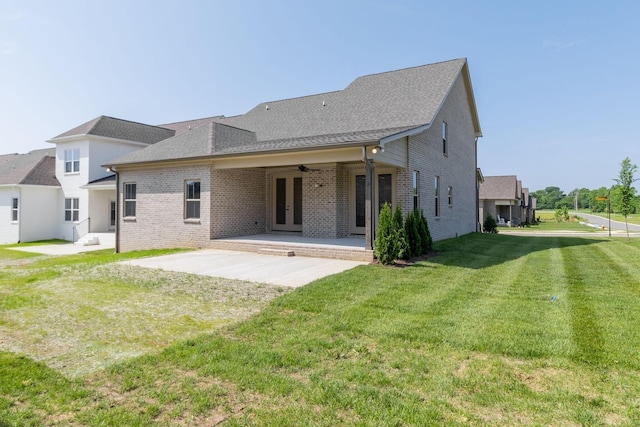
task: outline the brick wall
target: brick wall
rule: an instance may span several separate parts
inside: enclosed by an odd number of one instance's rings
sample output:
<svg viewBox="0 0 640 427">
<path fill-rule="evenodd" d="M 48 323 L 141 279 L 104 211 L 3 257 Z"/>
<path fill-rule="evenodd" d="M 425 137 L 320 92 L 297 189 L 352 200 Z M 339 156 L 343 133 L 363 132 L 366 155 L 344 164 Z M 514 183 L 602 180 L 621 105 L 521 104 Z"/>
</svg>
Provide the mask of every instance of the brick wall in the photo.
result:
<svg viewBox="0 0 640 427">
<path fill-rule="evenodd" d="M 398 187 L 398 200 L 403 202 L 405 214 L 412 204 L 411 194 L 412 182 L 412 171 L 416 170 L 420 172 L 419 192 L 420 205 L 427 219 L 433 240 L 441 240 L 476 231 L 476 185 L 475 136 L 463 81 L 459 77 L 442 108 L 429 129 L 421 134 L 409 137 L 409 155 L 408 170 L 399 172 L 397 177 Z M 440 176 L 440 217 L 435 217 L 435 190 L 434 181 L 436 176 Z M 448 128 L 448 153 L 443 155 L 441 124 L 446 120 Z M 447 199 L 447 189 L 450 185 L 453 189 L 453 203 L 449 205 Z"/>
<path fill-rule="evenodd" d="M 211 202 L 211 238 L 221 238 L 260 234 L 266 231 L 266 218 L 265 213 L 267 208 L 266 175 L 265 170 L 251 169 L 232 169 L 218 170 L 214 169 L 211 174 L 212 179 Z"/>
<path fill-rule="evenodd" d="M 154 248 L 187 247 L 206 247 L 209 240 L 211 173 L 209 165 L 184 167 L 167 167 L 120 172 L 120 213 L 119 217 L 120 237 L 120 251 L 127 251 Z M 200 220 L 184 220 L 184 193 L 186 180 L 200 180 L 201 187 Z M 123 187 L 125 183 L 136 183 L 136 218 L 122 218 L 123 206 Z"/>
</svg>

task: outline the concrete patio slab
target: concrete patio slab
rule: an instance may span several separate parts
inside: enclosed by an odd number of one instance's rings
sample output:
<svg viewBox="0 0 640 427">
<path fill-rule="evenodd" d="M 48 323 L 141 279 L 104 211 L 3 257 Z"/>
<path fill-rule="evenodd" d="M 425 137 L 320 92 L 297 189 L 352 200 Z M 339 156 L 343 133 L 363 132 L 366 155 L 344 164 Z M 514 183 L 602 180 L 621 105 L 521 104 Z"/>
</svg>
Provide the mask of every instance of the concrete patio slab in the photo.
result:
<svg viewBox="0 0 640 427">
<path fill-rule="evenodd" d="M 293 256 L 291 257 L 235 251 L 207 249 L 197 251 L 124 261 L 120 264 L 182 272 L 218 277 L 281 285 L 291 287 L 299 287 L 326 276 L 339 273 L 357 266 L 367 264 L 367 262 Z"/>
</svg>

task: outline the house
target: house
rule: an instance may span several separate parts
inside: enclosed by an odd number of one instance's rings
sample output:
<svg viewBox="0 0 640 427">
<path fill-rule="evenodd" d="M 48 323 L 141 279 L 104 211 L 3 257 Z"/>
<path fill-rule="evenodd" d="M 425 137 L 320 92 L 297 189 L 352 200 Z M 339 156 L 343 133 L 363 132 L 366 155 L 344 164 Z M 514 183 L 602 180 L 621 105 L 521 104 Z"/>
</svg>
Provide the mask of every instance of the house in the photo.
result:
<svg viewBox="0 0 640 427">
<path fill-rule="evenodd" d="M 57 237 L 55 230 L 57 223 L 56 209 L 50 210 L 51 206 L 58 206 L 58 196 L 60 185 L 54 174 L 55 150 L 51 149 L 33 150 L 26 154 L 14 154 L 0 155 L 0 244 L 5 244 L 49 239 Z M 48 211 L 52 211 L 53 215 L 42 215 Z"/>
<path fill-rule="evenodd" d="M 146 147 L 152 144 L 175 135 L 175 130 L 142 124 L 110 117 L 101 116 L 65 132 L 47 141 L 55 145 L 55 174 L 61 186 L 56 206 L 59 206 L 55 230 L 55 236 L 62 239 L 75 241 L 85 233 L 115 232 L 116 220 L 116 194 L 115 175 L 105 170 L 101 165 L 109 160 Z"/>
<path fill-rule="evenodd" d="M 519 226 L 525 223 L 532 223 L 535 217 L 535 198 L 530 196 L 528 188 L 522 186 L 522 182 L 514 175 L 509 175 L 505 176 L 485 176 L 479 188 L 479 217 L 483 220 L 489 214 L 495 218 L 499 226 Z"/>
<path fill-rule="evenodd" d="M 105 160 L 103 166 L 115 172 L 117 225 L 116 250 L 123 251 L 151 248 L 180 247 L 211 247 L 216 240 L 234 237 L 267 234 L 295 235 L 310 238 L 335 239 L 362 236 L 362 247 L 372 249 L 379 207 L 386 202 L 399 207 L 405 215 L 413 209 L 422 209 L 427 218 L 434 241 L 476 231 L 478 213 L 476 149 L 481 132 L 466 58 L 449 61 L 359 77 L 342 90 L 296 98 L 261 103 L 244 115 L 229 117 L 221 116 L 159 127 L 176 132 L 171 136 L 120 157 Z M 63 142 L 59 136 L 51 142 Z"/>
<path fill-rule="evenodd" d="M 481 133 L 467 61 L 460 59 L 359 77 L 342 90 L 296 98 L 261 103 L 241 116 L 217 116 L 160 125 L 149 125 L 106 116 L 97 117 L 49 140 L 56 148 L 48 151 L 46 167 L 51 171 L 46 209 L 29 209 L 29 214 L 48 212 L 40 227 L 43 231 L 21 239 L 60 238 L 74 241 L 86 233 L 116 233 L 116 251 L 172 247 L 214 247 L 224 239 L 255 235 L 285 236 L 335 240 L 351 238 L 371 257 L 379 208 L 385 201 L 407 213 L 420 208 L 428 219 L 432 238 L 439 240 L 476 231 L 478 220 L 478 171 L 476 163 L 477 140 Z M 14 191 L 23 178 L 6 178 L 3 170 L 3 178 Z M 24 227 L 27 207 L 23 201 L 17 209 Z M 7 207 L 6 218 L 11 218 L 15 211 Z M 4 196 L 9 207 L 15 197 Z"/>
</svg>

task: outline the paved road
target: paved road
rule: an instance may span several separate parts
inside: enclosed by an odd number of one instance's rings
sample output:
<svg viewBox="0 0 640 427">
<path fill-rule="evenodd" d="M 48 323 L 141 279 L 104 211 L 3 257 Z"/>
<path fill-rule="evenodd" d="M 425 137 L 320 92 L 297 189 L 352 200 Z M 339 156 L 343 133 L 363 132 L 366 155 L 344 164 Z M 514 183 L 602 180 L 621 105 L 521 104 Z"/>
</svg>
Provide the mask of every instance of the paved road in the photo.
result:
<svg viewBox="0 0 640 427">
<path fill-rule="evenodd" d="M 572 212 L 569 214 L 579 216 L 588 220 L 591 224 L 604 225 L 607 229 L 609 226 L 609 221 L 607 217 L 599 216 L 597 215 L 574 212 Z M 611 230 L 621 230 L 626 231 L 626 227 L 625 222 L 622 222 L 611 220 Z M 640 232 L 640 225 L 629 223 L 629 232 Z"/>
</svg>

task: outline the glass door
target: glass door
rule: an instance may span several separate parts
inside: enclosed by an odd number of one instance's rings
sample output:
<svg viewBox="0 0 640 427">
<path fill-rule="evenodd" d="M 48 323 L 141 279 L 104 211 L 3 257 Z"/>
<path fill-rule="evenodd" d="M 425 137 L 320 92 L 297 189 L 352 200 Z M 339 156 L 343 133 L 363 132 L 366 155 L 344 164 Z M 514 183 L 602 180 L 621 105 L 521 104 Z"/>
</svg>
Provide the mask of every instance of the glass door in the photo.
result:
<svg viewBox="0 0 640 427">
<path fill-rule="evenodd" d="M 302 177 L 298 176 L 275 176 L 274 183 L 273 207 L 274 211 L 273 218 L 273 230 L 280 231 L 302 231 Z"/>
</svg>

